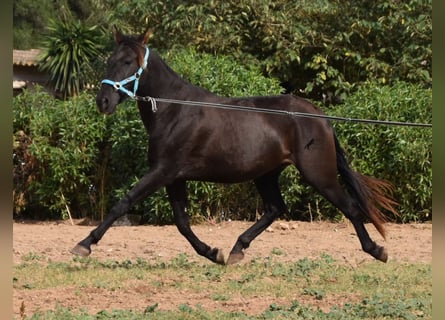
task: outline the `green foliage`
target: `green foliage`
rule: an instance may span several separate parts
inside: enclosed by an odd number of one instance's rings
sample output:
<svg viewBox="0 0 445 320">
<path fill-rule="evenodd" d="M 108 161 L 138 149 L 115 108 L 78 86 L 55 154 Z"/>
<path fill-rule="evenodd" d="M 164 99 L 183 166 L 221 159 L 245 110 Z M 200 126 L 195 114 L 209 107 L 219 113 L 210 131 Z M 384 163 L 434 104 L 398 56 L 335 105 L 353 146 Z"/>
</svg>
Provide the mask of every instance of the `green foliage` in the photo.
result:
<svg viewBox="0 0 445 320">
<path fill-rule="evenodd" d="M 73 216 L 101 219 L 115 202 L 124 196 L 146 171 L 147 136 L 133 101 L 128 101 L 119 107 L 115 115 L 105 118 L 99 115 L 93 105 L 94 98 L 86 94 L 66 102 L 56 101 L 43 92 L 27 93 L 14 98 L 14 213 L 42 212 L 42 206 L 50 210 L 49 217 L 67 217 L 67 208 L 72 208 Z M 400 204 L 399 211 L 403 214 L 395 219 L 402 221 L 422 221 L 431 219 L 432 175 L 431 129 L 381 126 L 334 122 L 337 133 L 352 161 L 352 166 L 360 172 L 391 181 L 395 187 L 395 196 Z M 167 61 L 184 77 L 197 84 L 226 95 L 256 95 L 279 93 L 280 88 L 276 80 L 263 78 L 255 67 L 245 68 L 233 63 L 227 58 L 187 50 L 166 53 Z M 369 84 L 346 99 L 344 104 L 330 110 L 328 114 L 355 118 L 378 119 L 431 123 L 431 90 L 403 82 L 399 82 L 392 86 Z M 254 220 L 261 211 L 261 201 L 252 183 L 229 185 L 198 182 L 189 182 L 190 213 L 195 221 L 238 219 Z M 299 173 L 292 167 L 283 172 L 280 182 L 289 213 L 285 218 L 311 220 L 329 218 L 333 219 L 342 218 L 342 214 L 311 188 L 300 181 Z M 172 222 L 172 213 L 164 190 L 159 190 L 146 201 L 136 206 L 130 213 L 141 214 L 145 223 L 163 224 Z M 193 68 L 197 61 L 202 68 Z"/>
<path fill-rule="evenodd" d="M 194 48 L 170 50 L 166 52 L 165 59 L 173 70 L 193 84 L 203 87 L 214 93 L 225 96 L 240 97 L 258 95 L 274 95 L 282 93 L 283 90 L 276 78 L 264 77 L 261 73 L 259 66 L 254 64 L 241 65 L 228 56 L 200 53 Z M 199 68 L 195 67 L 199 64 Z"/>
<path fill-rule="evenodd" d="M 49 208 L 51 218 L 67 217 L 67 205 L 74 217 L 89 217 L 93 219 L 102 219 L 107 210 L 129 190 L 147 170 L 147 136 L 134 101 L 128 101 L 121 105 L 113 116 L 107 117 L 99 115 L 94 106 L 94 97 L 87 93 L 66 101 L 58 101 L 43 92 L 26 93 L 14 98 L 15 172 L 14 188 L 15 200 L 15 213 L 34 211 L 33 206 Z M 189 80 L 225 95 L 255 95 L 278 94 L 282 90 L 277 80 L 264 78 L 256 67 L 244 67 L 223 56 L 215 56 L 208 54 L 200 54 L 191 49 L 165 54 L 172 67 Z M 231 186 L 190 182 L 189 186 L 191 213 L 196 219 L 212 219 L 217 215 L 225 219 L 243 218 L 242 214 L 248 212 L 250 220 L 258 204 L 251 184 Z M 131 212 L 143 215 L 145 222 L 156 223 L 172 223 L 171 210 L 164 190 L 160 190 L 146 201 L 133 208 Z M 203 69 L 195 68 L 198 63 Z M 247 201 L 252 205 L 246 206 Z"/>
<path fill-rule="evenodd" d="M 424 221 L 432 218 L 432 128 L 424 128 L 368 125 L 336 122 L 334 125 L 338 136 L 347 152 L 354 168 L 360 172 L 390 181 L 395 187 L 395 197 L 400 205 L 398 209 L 401 214 L 397 219 L 405 222 L 410 221 Z M 338 106 L 329 112 L 329 114 L 354 118 L 388 120 L 405 122 L 432 123 L 432 89 L 424 89 L 419 85 L 411 84 L 404 82 L 398 82 L 391 86 L 383 86 L 372 83 L 362 87 L 355 93 L 346 99 L 344 104 Z"/>
<path fill-rule="evenodd" d="M 65 18 L 61 20 L 51 20 L 48 28 L 48 32 L 42 44 L 44 48 L 44 52 L 41 58 L 40 69 L 48 73 L 50 77 L 49 81 L 52 88 L 64 98 L 78 94 L 89 84 L 91 85 L 93 81 L 97 79 L 94 66 L 101 57 L 100 53 L 102 48 L 101 41 L 102 34 L 97 26 L 88 27 L 79 20 Z"/>
<path fill-rule="evenodd" d="M 13 3 L 13 45 L 14 49 L 27 49 L 36 48 L 40 46 L 41 33 L 44 32 L 48 20 L 54 18 L 53 1 L 49 0 L 33 1 L 35 0 L 15 0 Z"/>
<path fill-rule="evenodd" d="M 379 0 L 371 2 L 364 0 L 351 1 L 333 0 L 298 1 L 284 0 L 174 1 L 110 0 L 91 1 L 85 0 L 80 2 L 68 1 L 67 7 L 82 21 L 102 26 L 110 31 L 112 24 L 118 24 L 124 31 L 140 33 L 149 25 L 154 33 L 150 44 L 160 50 L 194 47 L 199 51 L 229 55 L 246 64 L 258 64 L 265 75 L 279 78 L 288 91 L 329 103 L 342 101 L 360 83 L 374 79 L 384 84 L 400 80 L 418 83 L 429 87 L 432 83 L 432 0 L 419 0 L 399 1 Z M 14 1 L 14 32 L 24 37 L 27 32 L 31 33 L 35 26 L 49 24 L 47 14 L 42 14 L 42 23 L 32 22 L 39 17 L 34 11 L 26 11 L 25 0 Z M 14 36 L 14 43 L 23 43 L 18 36 Z M 27 23 L 31 28 L 21 27 Z"/>
<path fill-rule="evenodd" d="M 49 217 L 67 217 L 67 208 L 72 208 L 73 216 L 101 219 L 115 202 L 124 196 L 146 171 L 147 136 L 133 101 L 128 101 L 121 105 L 115 115 L 105 118 L 99 115 L 93 105 L 94 98 L 86 94 L 67 102 L 56 101 L 42 92 L 28 93 L 14 98 L 14 213 L 44 212 L 42 206 L 50 210 Z M 352 161 L 352 166 L 360 172 L 391 181 L 396 188 L 395 195 L 400 204 L 401 217 L 395 218 L 400 221 L 422 221 L 431 219 L 432 172 L 431 129 L 381 126 L 334 122 L 337 134 Z M 246 68 L 234 63 L 226 57 L 198 53 L 192 49 L 180 51 L 172 51 L 165 54 L 168 61 L 175 70 L 193 83 L 225 95 L 263 95 L 280 93 L 280 87 L 276 80 L 261 77 L 257 67 Z M 431 123 L 431 90 L 404 82 L 399 82 L 392 86 L 369 84 L 346 99 L 344 104 L 330 110 L 328 114 L 355 118 L 378 119 Z M 198 182 L 189 182 L 190 213 L 194 221 L 238 219 L 254 220 L 261 211 L 261 201 L 252 183 L 229 185 Z M 289 213 L 285 218 L 311 220 L 328 218 L 333 219 L 342 218 L 342 214 L 311 188 L 300 181 L 299 173 L 293 168 L 287 168 L 282 174 L 280 182 Z M 172 222 L 172 213 L 164 190 L 159 190 L 146 201 L 136 206 L 130 213 L 142 215 L 146 223 L 164 224 Z"/>
<path fill-rule="evenodd" d="M 86 215 L 94 206 L 88 197 L 91 187 L 95 184 L 96 164 L 98 153 L 98 144 L 104 135 L 105 125 L 105 119 L 96 112 L 95 107 L 91 105 L 91 95 L 83 95 L 64 102 L 58 101 L 43 91 L 31 92 L 25 92 L 13 100 L 15 141 L 14 146 L 14 168 L 19 167 L 23 168 L 15 172 L 19 177 L 13 177 L 25 183 L 14 185 L 14 195 L 21 195 L 21 205 L 15 201 L 15 212 L 32 208 L 39 212 L 39 216 L 47 214 L 47 218 L 67 218 L 69 208 L 80 215 Z M 20 177 L 20 172 L 26 176 Z M 22 157 L 27 154 L 27 158 Z"/>
<path fill-rule="evenodd" d="M 89 0 L 60 0 L 56 1 L 48 0 L 41 0 L 37 1 L 29 0 L 15 0 L 13 3 L 13 44 L 14 49 L 20 49 L 25 50 L 33 48 L 40 48 L 42 44 L 43 39 L 51 20 L 58 20 L 69 16 L 79 20 L 83 23 L 101 25 L 102 20 L 101 11 L 97 8 L 98 2 Z"/>
<path fill-rule="evenodd" d="M 154 34 L 151 42 L 156 48 L 169 49 L 173 47 L 196 47 L 199 51 L 229 54 L 241 61 L 260 63 L 263 73 L 279 78 L 289 91 L 328 102 L 337 102 L 345 97 L 358 83 L 376 78 L 383 83 L 390 83 L 396 80 L 402 80 L 421 83 L 427 86 L 432 84 L 432 1 L 413 0 L 402 2 L 382 0 L 372 2 L 361 0 L 355 2 L 318 0 L 314 1 L 262 0 L 253 2 L 249 0 L 225 1 L 171 1 L 167 3 L 158 1 L 148 3 L 136 0 L 121 1 L 106 0 L 112 11 L 110 21 L 118 21 L 130 31 L 139 32 L 148 24 L 153 27 Z"/>
</svg>

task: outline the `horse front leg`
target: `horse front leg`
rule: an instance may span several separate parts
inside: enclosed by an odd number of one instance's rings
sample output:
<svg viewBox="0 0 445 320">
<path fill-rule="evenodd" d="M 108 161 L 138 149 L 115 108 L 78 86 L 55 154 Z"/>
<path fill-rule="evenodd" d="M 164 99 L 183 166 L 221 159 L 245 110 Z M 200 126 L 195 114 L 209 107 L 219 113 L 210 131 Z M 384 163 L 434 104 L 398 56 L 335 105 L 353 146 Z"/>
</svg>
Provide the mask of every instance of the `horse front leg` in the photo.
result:
<svg viewBox="0 0 445 320">
<path fill-rule="evenodd" d="M 129 209 L 139 202 L 146 198 L 160 188 L 166 184 L 166 176 L 164 175 L 162 170 L 150 170 L 121 200 L 114 205 L 108 215 L 107 214 L 102 223 L 96 228 L 84 239 L 77 244 L 71 251 L 73 254 L 86 257 L 91 254 L 91 244 L 97 244 L 98 242 L 117 219 L 127 213 Z"/>
<path fill-rule="evenodd" d="M 166 186 L 167 193 L 173 210 L 175 223 L 179 231 L 189 242 L 198 254 L 207 258 L 213 262 L 224 265 L 225 264 L 224 257 L 221 249 L 217 248 L 212 248 L 200 240 L 192 231 L 190 225 L 190 218 L 187 212 L 187 198 L 186 181 L 181 180 L 179 181 L 175 181 L 173 184 Z"/>
<path fill-rule="evenodd" d="M 284 201 L 282 197 L 278 182 L 278 178 L 281 170 L 277 170 L 265 175 L 255 180 L 255 184 L 263 201 L 263 205 L 264 215 L 247 230 L 238 237 L 237 241 L 231 251 L 227 263 L 228 265 L 237 263 L 244 258 L 244 254 L 243 250 L 248 248 L 251 242 L 269 226 L 270 226 L 279 215 L 288 212 Z"/>
</svg>

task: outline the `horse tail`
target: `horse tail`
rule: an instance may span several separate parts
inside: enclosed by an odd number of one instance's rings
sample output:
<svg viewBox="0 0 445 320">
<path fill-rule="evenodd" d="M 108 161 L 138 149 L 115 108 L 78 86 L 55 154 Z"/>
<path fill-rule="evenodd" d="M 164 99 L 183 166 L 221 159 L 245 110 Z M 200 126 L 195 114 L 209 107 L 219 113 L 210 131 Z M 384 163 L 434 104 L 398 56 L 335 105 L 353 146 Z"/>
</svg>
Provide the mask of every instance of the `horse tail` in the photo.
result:
<svg viewBox="0 0 445 320">
<path fill-rule="evenodd" d="M 334 135 L 337 159 L 337 169 L 350 194 L 357 200 L 360 210 L 364 216 L 370 220 L 381 235 L 386 239 L 386 233 L 383 224 L 389 220 L 381 210 L 386 210 L 397 216 L 399 215 L 395 208 L 399 204 L 394 200 L 393 195 L 394 188 L 391 183 L 385 180 L 380 180 L 373 177 L 367 176 L 352 170 L 346 159 L 344 150 L 342 149 L 336 136 Z"/>
</svg>

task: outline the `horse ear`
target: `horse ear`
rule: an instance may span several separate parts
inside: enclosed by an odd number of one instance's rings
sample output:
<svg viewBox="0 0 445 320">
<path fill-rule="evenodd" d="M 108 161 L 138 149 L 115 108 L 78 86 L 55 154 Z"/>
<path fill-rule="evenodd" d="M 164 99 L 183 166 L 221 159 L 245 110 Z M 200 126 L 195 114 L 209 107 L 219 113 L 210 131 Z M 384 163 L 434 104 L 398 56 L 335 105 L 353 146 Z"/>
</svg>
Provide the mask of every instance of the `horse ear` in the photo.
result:
<svg viewBox="0 0 445 320">
<path fill-rule="evenodd" d="M 146 45 L 147 44 L 149 39 L 151 35 L 151 31 L 147 26 L 147 28 L 143 34 L 142 34 L 140 38 L 142 42 L 143 45 Z"/>
<path fill-rule="evenodd" d="M 116 43 L 118 44 L 120 43 L 122 34 L 116 25 L 113 25 L 113 32 L 114 38 Z"/>
</svg>

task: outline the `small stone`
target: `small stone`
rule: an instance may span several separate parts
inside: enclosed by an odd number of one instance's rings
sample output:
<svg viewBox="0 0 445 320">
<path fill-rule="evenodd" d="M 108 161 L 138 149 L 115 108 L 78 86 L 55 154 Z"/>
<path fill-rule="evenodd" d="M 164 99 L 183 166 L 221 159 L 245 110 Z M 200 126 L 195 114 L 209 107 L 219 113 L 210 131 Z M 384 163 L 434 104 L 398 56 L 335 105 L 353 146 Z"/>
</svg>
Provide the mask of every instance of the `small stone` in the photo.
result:
<svg viewBox="0 0 445 320">
<path fill-rule="evenodd" d="M 288 223 L 280 222 L 279 225 L 278 225 L 281 230 L 289 230 L 290 228 L 289 229 L 289 225 Z"/>
</svg>

